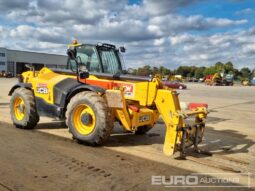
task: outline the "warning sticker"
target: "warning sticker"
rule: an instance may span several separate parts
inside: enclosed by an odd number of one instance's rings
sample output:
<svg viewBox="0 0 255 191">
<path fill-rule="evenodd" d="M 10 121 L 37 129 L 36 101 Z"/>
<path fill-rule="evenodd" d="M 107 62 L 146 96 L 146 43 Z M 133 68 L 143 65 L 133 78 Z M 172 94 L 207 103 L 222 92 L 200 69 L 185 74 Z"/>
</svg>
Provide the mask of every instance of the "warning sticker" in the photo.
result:
<svg viewBox="0 0 255 191">
<path fill-rule="evenodd" d="M 118 83 L 118 87 L 123 87 L 124 89 L 124 95 L 130 97 L 134 97 L 135 93 L 135 85 L 130 83 L 131 84 L 127 83 Z"/>
</svg>

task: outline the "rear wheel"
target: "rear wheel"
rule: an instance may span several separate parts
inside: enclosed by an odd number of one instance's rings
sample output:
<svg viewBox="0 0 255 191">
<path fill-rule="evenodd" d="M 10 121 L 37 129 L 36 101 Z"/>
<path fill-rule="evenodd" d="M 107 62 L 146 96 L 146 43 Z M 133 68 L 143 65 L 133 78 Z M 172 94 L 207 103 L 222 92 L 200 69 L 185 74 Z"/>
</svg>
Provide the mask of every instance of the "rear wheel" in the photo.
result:
<svg viewBox="0 0 255 191">
<path fill-rule="evenodd" d="M 26 129 L 30 129 L 34 128 L 37 124 L 39 120 L 39 116 L 36 109 L 35 99 L 32 91 L 25 88 L 17 88 L 13 93 L 10 102 L 10 109 L 11 117 L 13 122 L 16 127 Z"/>
<path fill-rule="evenodd" d="M 111 131 L 113 127 L 113 121 L 111 117 L 111 113 L 104 99 L 95 92 L 86 91 L 77 94 L 72 98 L 67 107 L 66 116 L 66 123 L 69 128 L 69 130 L 72 134 L 74 139 L 76 139 L 80 142 L 83 142 L 90 145 L 101 145 L 107 140 L 110 135 Z"/>
<path fill-rule="evenodd" d="M 153 126 L 149 125 L 146 125 L 138 127 L 136 131 L 135 132 L 136 135 L 141 135 L 145 134 L 151 129 L 152 129 Z"/>
</svg>

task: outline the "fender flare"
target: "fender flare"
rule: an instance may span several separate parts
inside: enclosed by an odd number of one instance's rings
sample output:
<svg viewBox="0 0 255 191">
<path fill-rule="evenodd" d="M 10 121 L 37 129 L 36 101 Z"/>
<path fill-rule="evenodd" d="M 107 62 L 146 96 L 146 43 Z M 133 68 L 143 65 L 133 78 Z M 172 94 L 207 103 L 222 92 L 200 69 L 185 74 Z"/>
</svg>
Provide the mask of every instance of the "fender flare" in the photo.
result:
<svg viewBox="0 0 255 191">
<path fill-rule="evenodd" d="M 102 87 L 97 86 L 82 84 L 80 85 L 79 85 L 71 89 L 71 91 L 67 94 L 66 99 L 68 100 L 76 94 L 82 91 L 92 91 L 98 93 L 103 94 L 105 93 L 105 89 L 101 88 Z"/>
<path fill-rule="evenodd" d="M 8 94 L 8 96 L 11 96 L 15 90 L 16 89 L 21 87 L 31 90 L 32 88 L 32 84 L 28 83 L 18 83 L 14 85 L 11 89 Z"/>
<path fill-rule="evenodd" d="M 54 104 L 55 104 L 62 108 L 65 108 L 67 104 L 73 96 L 80 92 L 85 91 L 92 91 L 101 94 L 101 95 L 105 93 L 105 89 L 101 88 L 102 87 L 86 84 L 80 83 L 73 79 L 69 79 L 71 78 L 67 79 L 66 79 L 60 82 L 54 86 Z"/>
</svg>

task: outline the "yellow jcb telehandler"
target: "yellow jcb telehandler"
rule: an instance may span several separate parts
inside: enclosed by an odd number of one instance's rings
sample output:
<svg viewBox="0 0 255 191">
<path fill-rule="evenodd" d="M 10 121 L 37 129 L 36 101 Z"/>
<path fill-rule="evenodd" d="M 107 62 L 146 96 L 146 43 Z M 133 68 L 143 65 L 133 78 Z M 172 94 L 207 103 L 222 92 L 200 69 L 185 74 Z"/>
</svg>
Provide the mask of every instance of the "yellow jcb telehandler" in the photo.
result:
<svg viewBox="0 0 255 191">
<path fill-rule="evenodd" d="M 119 121 L 123 128 L 138 134 L 143 134 L 150 130 L 157 122 L 161 116 L 165 123 L 166 129 L 164 145 L 163 150 L 166 155 L 173 155 L 175 151 L 179 150 L 183 158 L 185 155 L 185 149 L 193 145 L 196 150 L 198 145 L 202 140 L 207 114 L 207 110 L 203 107 L 199 107 L 191 111 L 185 111 L 181 110 L 178 94 L 175 90 L 170 89 L 166 89 L 158 78 L 149 78 L 129 75 L 123 68 L 123 64 L 121 53 L 126 51 L 124 47 L 116 48 L 116 46 L 109 44 L 80 44 L 76 43 L 70 45 L 67 51 L 68 55 L 67 69 L 50 69 L 45 67 L 38 71 L 35 71 L 34 67 L 30 66 L 30 71 L 22 73 L 19 83 L 12 87 L 9 93 L 11 97 L 10 105 L 11 115 L 14 125 L 19 128 L 28 129 L 34 128 L 39 121 L 40 116 L 48 116 L 65 120 L 70 132 L 74 138 L 81 142 L 91 145 L 100 145 L 104 143 L 110 135 L 113 127 L 114 121 Z M 186 119 L 191 116 L 195 117 L 193 124 L 187 124 Z"/>
</svg>

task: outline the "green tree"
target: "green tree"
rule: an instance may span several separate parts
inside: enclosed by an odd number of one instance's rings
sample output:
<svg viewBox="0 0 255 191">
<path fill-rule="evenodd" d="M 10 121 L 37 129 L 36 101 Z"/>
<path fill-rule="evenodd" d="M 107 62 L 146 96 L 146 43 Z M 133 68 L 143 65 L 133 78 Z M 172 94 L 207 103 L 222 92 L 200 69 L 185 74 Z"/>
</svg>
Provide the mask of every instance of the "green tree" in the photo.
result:
<svg viewBox="0 0 255 191">
<path fill-rule="evenodd" d="M 177 68 L 176 73 L 177 74 L 181 75 L 185 77 L 189 77 L 188 76 L 190 77 L 191 69 L 189 66 L 181 66 Z"/>
<path fill-rule="evenodd" d="M 167 75 L 171 74 L 171 71 L 169 69 L 162 66 L 160 66 L 159 71 L 159 73 L 163 75 Z"/>
<path fill-rule="evenodd" d="M 197 78 L 203 78 L 204 76 L 204 72 L 206 68 L 207 67 L 198 67 L 200 68 L 196 68 L 194 77 Z"/>
<path fill-rule="evenodd" d="M 209 75 L 216 74 L 214 73 L 218 72 L 215 66 L 213 66 L 206 68 L 204 71 L 204 76 Z"/>
<path fill-rule="evenodd" d="M 207 75 L 215 74 L 217 72 L 221 72 L 230 73 L 234 74 L 234 79 L 237 80 L 241 80 L 244 78 L 248 78 L 255 77 L 255 70 L 254 68 L 252 72 L 248 67 L 245 67 L 240 70 L 236 69 L 231 61 L 230 61 L 226 63 L 218 62 L 213 65 L 214 66 L 206 67 L 186 66 L 180 66 L 176 69 L 173 71 L 163 66 L 156 67 L 152 67 L 148 65 L 135 69 L 133 74 L 137 75 L 146 76 L 150 75 L 151 74 L 155 75 L 156 74 L 161 74 L 162 76 L 172 74 L 176 74 L 181 75 L 184 77 L 194 77 L 199 78 L 203 77 Z"/>
<path fill-rule="evenodd" d="M 251 70 L 247 67 L 245 67 L 240 70 L 240 71 L 242 78 L 250 78 L 251 76 Z"/>
<path fill-rule="evenodd" d="M 239 70 L 234 68 L 233 72 L 234 76 L 234 80 L 241 80 L 241 74 Z"/>
<path fill-rule="evenodd" d="M 223 72 L 224 70 L 224 64 L 222 62 L 218 62 L 214 65 L 215 69 L 213 69 L 217 71 L 215 72 Z"/>
<path fill-rule="evenodd" d="M 251 77 L 255 77 L 255 69 L 253 69 L 252 72 L 251 76 L 252 75 Z"/>
<path fill-rule="evenodd" d="M 230 62 L 225 63 L 224 66 L 225 73 L 234 73 L 234 64 L 233 66 L 232 62 L 228 61 Z"/>
<path fill-rule="evenodd" d="M 157 67 L 153 67 L 152 70 L 152 74 L 155 75 L 155 74 L 159 73 L 159 69 Z"/>
<path fill-rule="evenodd" d="M 152 72 L 151 67 L 148 65 L 143 66 L 142 68 L 138 68 L 137 71 L 137 75 L 143 76 L 147 76 L 151 74 Z"/>
</svg>

